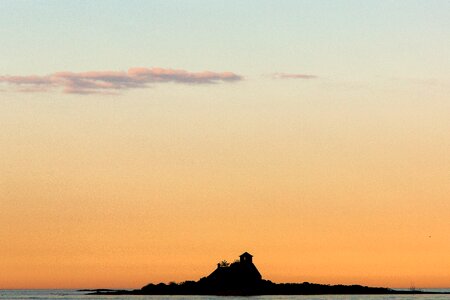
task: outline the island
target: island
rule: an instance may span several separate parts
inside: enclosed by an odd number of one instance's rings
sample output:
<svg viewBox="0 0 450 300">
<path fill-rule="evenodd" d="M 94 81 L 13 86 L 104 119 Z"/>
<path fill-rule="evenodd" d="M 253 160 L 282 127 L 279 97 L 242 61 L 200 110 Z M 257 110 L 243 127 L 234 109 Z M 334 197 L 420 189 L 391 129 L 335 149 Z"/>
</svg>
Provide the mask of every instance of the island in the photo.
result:
<svg viewBox="0 0 450 300">
<path fill-rule="evenodd" d="M 243 252 L 235 262 L 229 263 L 225 260 L 218 263 L 216 268 L 211 274 L 196 281 L 187 281 L 180 283 L 173 283 L 168 284 L 162 283 L 156 284 L 150 283 L 140 289 L 132 290 L 107 290 L 103 289 L 89 290 L 90 294 L 111 295 L 212 295 L 235 296 L 270 295 L 309 295 L 332 294 L 438 294 L 434 292 L 423 292 L 415 289 L 407 290 L 394 290 L 389 288 L 377 287 L 371 287 L 359 285 L 334 285 L 318 284 L 306 282 L 300 283 L 273 283 L 272 281 L 263 279 L 260 273 L 253 262 L 253 256 L 247 252 Z"/>
</svg>

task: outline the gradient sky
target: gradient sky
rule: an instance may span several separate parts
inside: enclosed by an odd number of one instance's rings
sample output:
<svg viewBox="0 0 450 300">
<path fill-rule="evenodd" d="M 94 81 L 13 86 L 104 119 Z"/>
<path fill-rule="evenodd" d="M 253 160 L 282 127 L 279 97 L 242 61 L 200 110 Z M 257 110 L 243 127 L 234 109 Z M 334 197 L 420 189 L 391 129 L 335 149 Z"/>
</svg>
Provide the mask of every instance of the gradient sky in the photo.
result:
<svg viewBox="0 0 450 300">
<path fill-rule="evenodd" d="M 41 1 L 1 0 L 0 9 L 0 288 L 138 288 L 150 282 L 195 280 L 210 273 L 221 259 L 233 260 L 245 250 L 251 253 L 264 278 L 277 282 L 304 282 L 355 284 L 395 287 L 450 287 L 450 1 L 161 1 Z"/>
</svg>

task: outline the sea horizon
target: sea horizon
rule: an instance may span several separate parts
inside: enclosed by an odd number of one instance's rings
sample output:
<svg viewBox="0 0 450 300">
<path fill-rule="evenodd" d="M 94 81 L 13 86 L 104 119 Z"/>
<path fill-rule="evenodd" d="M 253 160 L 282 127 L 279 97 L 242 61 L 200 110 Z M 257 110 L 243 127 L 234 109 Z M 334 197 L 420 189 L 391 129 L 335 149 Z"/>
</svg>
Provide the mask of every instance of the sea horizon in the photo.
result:
<svg viewBox="0 0 450 300">
<path fill-rule="evenodd" d="M 110 287 L 86 288 L 82 287 L 80 288 L 0 288 L 0 291 L 31 291 L 35 290 L 38 291 L 42 290 L 51 291 L 56 291 L 60 290 L 65 291 L 78 291 L 101 290 L 133 290 L 140 289 L 140 287 L 118 288 Z M 435 291 L 446 292 L 450 292 L 450 286 L 448 287 L 433 288 L 429 288 L 413 287 L 415 288 L 407 287 L 409 288 L 403 287 L 386 287 L 396 291 L 412 291 L 410 290 L 430 292 Z M 382 286 L 368 286 L 371 287 L 384 287 Z M 334 283 L 329 285 L 335 285 Z M 290 283 L 292 282 L 287 282 Z"/>
<path fill-rule="evenodd" d="M 450 294 L 434 294 L 398 295 L 393 294 L 375 295 L 364 295 L 360 294 L 350 295 L 338 295 L 334 294 L 320 295 L 270 295 L 250 296 L 230 296 L 196 295 L 90 295 L 78 289 L 0 289 L 0 299 L 12 299 L 16 300 L 21 299 L 52 299 L 75 300 L 83 299 L 86 300 L 102 300 L 111 299 L 115 300 L 124 299 L 137 299 L 141 300 L 150 299 L 166 300 L 197 299 L 222 299 L 226 296 L 226 299 L 247 299 L 250 297 L 254 299 L 275 300 L 292 300 L 296 299 L 327 300 L 355 300 L 359 299 L 370 300 L 404 300 L 412 298 L 422 300 L 446 300 L 450 299 Z M 443 289 L 422 289 L 422 291 L 437 292 L 450 292 L 450 287 Z"/>
</svg>

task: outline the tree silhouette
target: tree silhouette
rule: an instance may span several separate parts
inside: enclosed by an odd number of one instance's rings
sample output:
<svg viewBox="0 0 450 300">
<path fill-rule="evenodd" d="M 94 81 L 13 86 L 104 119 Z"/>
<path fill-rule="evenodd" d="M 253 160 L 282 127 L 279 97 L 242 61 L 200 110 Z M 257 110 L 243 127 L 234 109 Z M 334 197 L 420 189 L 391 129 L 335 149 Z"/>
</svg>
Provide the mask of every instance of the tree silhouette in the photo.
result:
<svg viewBox="0 0 450 300">
<path fill-rule="evenodd" d="M 219 264 L 220 267 L 226 267 L 230 266 L 230 262 L 229 264 L 226 260 L 222 260 Z"/>
</svg>

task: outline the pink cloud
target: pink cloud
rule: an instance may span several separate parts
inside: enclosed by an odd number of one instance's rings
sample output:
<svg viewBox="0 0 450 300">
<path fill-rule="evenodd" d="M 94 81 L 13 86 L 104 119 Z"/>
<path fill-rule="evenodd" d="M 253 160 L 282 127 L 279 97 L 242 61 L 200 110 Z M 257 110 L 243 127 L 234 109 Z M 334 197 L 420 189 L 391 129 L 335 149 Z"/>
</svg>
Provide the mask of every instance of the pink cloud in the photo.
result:
<svg viewBox="0 0 450 300">
<path fill-rule="evenodd" d="M 29 84 L 30 85 L 37 85 L 35 86 L 42 85 L 47 85 L 51 84 L 51 80 L 49 76 L 41 76 L 32 75 L 28 76 L 0 76 L 0 82 L 8 83 L 10 84 L 25 85 Z"/>
<path fill-rule="evenodd" d="M 275 73 L 271 76 L 274 78 L 279 79 L 313 79 L 318 78 L 318 76 L 309 74 L 290 73 Z"/>
<path fill-rule="evenodd" d="M 193 84 L 211 84 L 215 83 L 239 81 L 243 79 L 241 76 L 231 72 L 213 72 L 209 71 L 197 72 L 190 72 L 185 70 L 181 70 L 158 68 L 131 68 L 127 72 L 121 71 L 95 71 L 75 73 L 76 72 L 57 72 L 52 74 L 41 76 L 0 76 L 0 83 L 6 84 L 20 87 L 18 91 L 42 91 L 57 88 L 61 88 L 64 93 L 88 94 L 97 93 L 108 93 L 137 88 L 145 88 L 152 84 L 174 82 L 172 83 Z"/>
<path fill-rule="evenodd" d="M 235 81 L 242 80 L 242 77 L 233 73 L 229 72 L 222 72 L 220 73 L 208 71 L 200 72 L 189 72 L 184 70 L 180 70 L 157 68 L 148 69 L 146 68 L 131 68 L 128 72 L 129 76 L 145 81 L 154 82 L 167 82 L 190 83 L 202 84 L 203 83 L 215 83 L 221 81 Z"/>
</svg>

